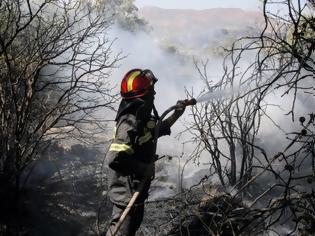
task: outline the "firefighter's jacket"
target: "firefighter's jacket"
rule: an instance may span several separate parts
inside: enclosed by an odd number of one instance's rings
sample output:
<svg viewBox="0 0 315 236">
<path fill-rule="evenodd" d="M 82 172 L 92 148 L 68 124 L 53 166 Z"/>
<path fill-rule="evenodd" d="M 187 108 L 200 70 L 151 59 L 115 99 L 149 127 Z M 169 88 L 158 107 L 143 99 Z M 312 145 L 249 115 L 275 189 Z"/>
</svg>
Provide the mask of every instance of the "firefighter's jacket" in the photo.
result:
<svg viewBox="0 0 315 236">
<path fill-rule="evenodd" d="M 109 167 L 109 196 L 112 202 L 122 206 L 127 205 L 130 199 L 143 177 L 143 172 L 148 163 L 153 162 L 155 157 L 154 136 L 155 125 L 157 121 L 151 116 L 146 120 L 142 122 L 142 125 L 139 125 L 134 114 L 124 114 L 117 120 L 114 137 L 113 141 L 109 148 L 109 151 L 107 155 L 107 159 Z M 160 127 L 159 136 L 168 135 L 170 134 L 170 127 L 168 122 L 162 122 Z M 147 198 L 150 185 L 150 181 L 149 180 L 137 200 L 139 202 L 143 201 Z"/>
</svg>

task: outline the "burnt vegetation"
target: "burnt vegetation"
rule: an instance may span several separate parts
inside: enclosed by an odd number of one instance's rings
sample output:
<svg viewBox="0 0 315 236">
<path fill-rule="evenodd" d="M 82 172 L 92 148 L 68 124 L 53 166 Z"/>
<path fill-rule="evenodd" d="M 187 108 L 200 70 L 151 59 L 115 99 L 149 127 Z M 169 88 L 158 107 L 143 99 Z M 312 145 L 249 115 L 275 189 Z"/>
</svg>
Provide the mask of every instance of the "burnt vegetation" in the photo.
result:
<svg viewBox="0 0 315 236">
<path fill-rule="evenodd" d="M 66 139 L 94 142 L 93 137 L 106 128 L 102 119 L 95 114 L 98 108 L 111 109 L 117 97 L 112 92 L 112 86 L 107 79 L 112 69 L 121 56 L 112 54 L 111 43 L 106 37 L 105 33 L 107 28 L 111 25 L 112 18 L 111 14 L 106 14 L 106 9 L 94 6 L 84 1 L 20 1 L 2 0 L 0 4 L 0 131 L 0 191 L 1 213 L 0 234 L 11 235 L 20 235 L 28 233 L 28 228 L 23 226 L 22 222 L 25 218 L 23 207 L 24 187 L 33 169 L 32 164 L 43 156 L 43 152 L 54 142 L 62 142 Z"/>
</svg>

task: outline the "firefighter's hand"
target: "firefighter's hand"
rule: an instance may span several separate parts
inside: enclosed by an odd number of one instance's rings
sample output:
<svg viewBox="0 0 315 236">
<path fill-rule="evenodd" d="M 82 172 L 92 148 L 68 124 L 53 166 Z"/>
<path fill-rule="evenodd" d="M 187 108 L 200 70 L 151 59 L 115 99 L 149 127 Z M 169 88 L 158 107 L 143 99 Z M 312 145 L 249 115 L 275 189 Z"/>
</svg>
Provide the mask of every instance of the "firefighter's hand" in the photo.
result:
<svg viewBox="0 0 315 236">
<path fill-rule="evenodd" d="M 154 178 L 155 174 L 155 165 L 153 161 L 152 163 L 148 164 L 146 168 L 144 170 L 143 177 L 146 179 L 150 179 L 152 180 Z"/>
<path fill-rule="evenodd" d="M 180 117 L 184 112 L 186 107 L 185 100 L 178 100 L 176 104 L 177 108 L 175 110 L 174 114 L 176 117 Z"/>
</svg>

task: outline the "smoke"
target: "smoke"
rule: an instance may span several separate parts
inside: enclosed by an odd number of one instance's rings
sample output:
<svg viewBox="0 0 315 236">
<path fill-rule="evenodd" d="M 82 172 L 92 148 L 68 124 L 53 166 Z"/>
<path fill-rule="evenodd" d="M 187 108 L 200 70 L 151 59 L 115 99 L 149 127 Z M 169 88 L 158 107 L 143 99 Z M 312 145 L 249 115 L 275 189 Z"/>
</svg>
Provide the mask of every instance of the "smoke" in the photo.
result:
<svg viewBox="0 0 315 236">
<path fill-rule="evenodd" d="M 161 48 L 158 39 L 154 39 L 148 34 L 140 32 L 136 33 L 127 32 L 115 26 L 110 33 L 111 37 L 117 38 L 114 47 L 116 51 L 123 51 L 127 57 L 122 61 L 119 69 L 114 71 L 112 77 L 112 81 L 117 84 L 117 92 L 119 92 L 119 84 L 124 74 L 129 70 L 133 68 L 151 69 L 159 80 L 156 86 L 157 91 L 155 104 L 160 113 L 169 107 L 175 104 L 177 100 L 182 99 L 186 97 L 185 89 L 192 90 L 192 94 L 199 94 L 205 86 L 198 74 L 193 62 L 193 58 L 173 52 Z M 190 154 L 194 152 L 194 144 L 186 142 L 192 137 L 187 132 L 179 136 L 180 132 L 184 131 L 186 125 L 192 121 L 188 107 L 186 112 L 172 128 L 172 132 L 171 136 L 163 137 L 159 140 L 157 151 L 159 155 L 169 155 L 175 157 L 170 161 L 164 161 L 162 169 L 158 171 L 156 176 L 162 180 L 154 182 L 151 191 L 151 199 L 165 198 L 177 192 L 180 185 L 186 188 L 188 188 L 199 182 L 202 177 L 208 173 L 209 163 L 209 156 L 205 158 L 203 155 L 197 163 L 189 160 Z M 258 137 L 260 141 L 259 145 L 266 149 L 267 155 L 271 157 L 284 149 L 288 142 L 289 133 L 301 130 L 301 124 L 297 121 L 298 117 L 307 115 L 314 106 L 314 100 L 304 94 L 297 94 L 295 104 L 295 112 L 296 116 L 291 118 L 288 112 L 292 107 L 292 93 L 284 97 L 289 99 L 283 99 L 282 95 L 285 91 L 278 90 L 267 96 L 264 102 L 269 105 L 265 110 L 268 117 L 262 117 L 260 133 Z M 228 98 L 240 92 L 243 92 L 243 88 L 236 90 L 231 89 L 210 91 L 195 99 L 198 103 Z M 210 63 L 207 69 L 210 73 L 209 80 L 215 77 L 219 78 L 222 73 L 221 64 L 219 59 L 210 58 Z M 273 175 L 266 173 L 259 178 L 257 186 L 268 187 L 270 183 L 276 182 Z M 305 172 L 310 173 L 312 165 L 308 162 L 303 162 L 301 167 Z M 283 171 L 285 163 L 276 162 L 274 166 L 275 171 Z M 244 57 L 239 69 L 240 71 L 249 65 L 248 58 Z M 275 190 L 269 195 L 265 196 L 270 199 L 278 194 L 280 190 Z M 301 181 L 301 189 L 311 189 Z M 219 182 L 215 175 L 211 179 L 212 183 Z M 282 229 L 276 230 L 283 233 L 287 231 L 287 226 Z M 256 189 L 258 193 L 262 189 Z M 189 41 L 189 46 L 193 43 Z M 180 178 L 182 174 L 183 179 Z"/>
<path fill-rule="evenodd" d="M 189 89 L 193 87 L 199 90 L 203 87 L 201 80 L 198 79 L 199 76 L 195 68 L 192 57 L 186 57 L 168 51 L 160 47 L 158 40 L 145 33 L 141 32 L 135 33 L 126 31 L 116 26 L 112 28 L 110 35 L 113 38 L 117 38 L 113 46 L 114 50 L 123 52 L 126 58 L 122 60 L 119 69 L 113 71 L 112 78 L 112 82 L 117 85 L 116 90 L 118 94 L 120 82 L 126 72 L 133 68 L 150 69 L 158 79 L 155 90 L 156 89 L 155 104 L 160 114 L 171 106 L 176 104 L 177 100 L 181 100 L 186 98 L 185 88 Z M 179 122 L 174 125 L 175 131 L 179 131 L 178 127 Z M 188 115 L 187 111 L 181 119 L 182 121 Z M 110 115 L 114 118 L 114 113 Z"/>
<path fill-rule="evenodd" d="M 223 75 L 222 58 L 209 54 L 204 50 L 204 54 L 199 53 L 203 50 L 203 45 L 208 45 L 209 42 L 218 42 L 217 28 L 207 28 L 200 34 L 204 35 L 207 30 L 207 38 L 196 35 L 193 37 L 184 37 L 180 38 L 180 47 L 182 50 L 170 50 L 166 44 L 168 35 L 159 35 L 159 38 L 153 38 L 154 32 L 152 35 L 142 32 L 129 32 L 115 25 L 111 30 L 109 34 L 110 38 L 116 39 L 112 48 L 116 53 L 121 51 L 126 56 L 121 62 L 119 69 L 113 71 L 111 78 L 113 83 L 116 84 L 116 92 L 119 93 L 120 83 L 126 72 L 133 68 L 150 69 L 158 79 L 156 86 L 155 104 L 160 114 L 169 107 L 176 104 L 177 100 L 181 100 L 186 98 L 186 90 L 194 96 L 201 93 L 204 88 L 204 80 L 200 78 L 198 71 L 195 66 L 194 61 L 202 60 L 210 55 L 209 62 L 207 66 L 208 74 L 208 79 L 215 83 Z M 169 155 L 175 157 L 174 160 L 182 160 L 180 161 L 172 161 L 165 165 L 169 178 L 169 181 L 176 182 L 180 174 L 178 170 L 178 163 L 180 163 L 180 170 L 184 168 L 183 175 L 186 183 L 185 187 L 192 185 L 199 181 L 199 177 L 204 174 L 202 170 L 209 168 L 208 157 L 201 157 L 200 162 L 196 164 L 192 161 L 186 162 L 194 151 L 195 146 L 189 142 L 193 136 L 188 132 L 183 132 L 192 121 L 190 108 L 186 108 L 184 115 L 178 120 L 172 128 L 172 134 L 159 139 L 157 150 L 158 155 Z M 203 102 L 215 99 L 220 99 L 232 96 L 235 93 L 240 91 L 224 90 L 212 91 L 197 98 L 197 102 Z M 108 119 L 114 119 L 115 113 L 109 114 L 107 111 L 105 115 Z M 191 47 L 191 45 L 195 45 L 193 49 L 189 50 L 183 50 Z M 215 48 L 222 45 L 211 45 Z M 170 46 L 173 46 L 171 39 Z M 112 121 L 112 128 L 115 124 Z M 203 42 L 200 41 L 202 37 Z"/>
<path fill-rule="evenodd" d="M 185 98 L 185 87 L 188 87 L 195 82 L 197 75 L 191 59 L 182 58 L 179 56 L 162 49 L 159 45 L 157 41 L 152 38 L 147 34 L 142 32 L 134 33 L 123 30 L 116 26 L 112 29 L 111 33 L 112 37 L 117 37 L 114 47 L 117 51 L 121 50 L 127 56 L 121 63 L 120 68 L 113 73 L 112 77 L 114 82 L 118 85 L 126 72 L 133 68 L 150 69 L 159 80 L 156 86 L 156 98 L 155 103 L 159 111 L 162 111 L 175 104 L 177 100 Z M 117 93 L 119 90 L 119 86 L 117 88 Z"/>
<path fill-rule="evenodd" d="M 156 96 L 155 103 L 157 108 L 160 113 L 176 103 L 177 100 L 186 98 L 185 89 L 188 89 L 193 95 L 198 94 L 205 88 L 204 81 L 200 79 L 194 64 L 192 56 L 181 54 L 175 51 L 170 51 L 161 46 L 161 38 L 154 38 L 149 34 L 141 32 L 129 32 L 122 29 L 115 25 L 110 32 L 110 37 L 116 38 L 113 48 L 116 52 L 121 51 L 126 55 L 126 59 L 122 60 L 119 69 L 113 71 L 112 78 L 112 82 L 117 85 L 117 94 L 119 91 L 119 86 L 121 79 L 127 71 L 133 68 L 151 69 L 159 80 L 156 86 Z M 202 156 L 197 164 L 192 161 L 186 164 L 195 147 L 192 143 L 187 143 L 191 138 L 189 133 L 181 133 L 192 120 L 190 114 L 188 107 L 187 110 L 177 123 L 172 128 L 172 132 L 171 136 L 163 137 L 159 139 L 157 152 L 160 155 L 169 155 L 175 157 L 173 161 L 168 162 L 165 167 L 169 181 L 178 183 L 178 176 L 182 173 L 186 183 L 185 188 L 199 181 L 204 172 L 201 171 L 209 167 L 207 163 L 209 158 Z M 274 93 L 270 94 L 266 97 L 265 104 L 270 104 L 265 112 L 268 113 L 269 117 L 263 118 L 261 124 L 261 132 L 259 136 L 262 146 L 266 149 L 268 154 L 272 156 L 282 150 L 287 143 L 286 134 L 288 132 L 300 128 L 300 124 L 295 121 L 288 121 L 288 117 L 286 114 L 290 110 L 291 100 L 287 99 L 282 99 L 281 95 L 283 91 L 278 90 Z M 228 98 L 248 89 L 246 87 L 237 89 L 215 90 L 196 98 L 197 103 L 220 99 Z M 221 59 L 211 57 L 207 70 L 209 74 L 208 78 L 214 82 L 217 82 L 215 78 L 220 78 L 223 72 Z M 301 94 L 297 96 L 296 105 L 296 112 L 297 116 L 309 113 L 310 107 L 314 107 L 314 101 L 309 100 L 305 95 Z M 244 58 L 240 65 L 239 72 L 243 68 L 247 68 L 253 58 L 251 54 Z M 187 40 L 187 45 L 193 45 L 192 37 Z M 185 44 L 185 39 L 181 38 L 181 45 Z M 185 168 L 183 172 L 178 171 L 178 165 L 181 170 Z M 113 118 L 115 114 L 113 113 L 109 115 Z M 275 123 L 280 127 L 275 129 Z"/>
<path fill-rule="evenodd" d="M 158 39 L 154 39 L 148 34 L 141 32 L 134 33 L 126 31 L 115 25 L 109 34 L 111 38 L 117 38 L 113 46 L 113 50 L 117 52 L 122 51 L 126 58 L 122 60 L 119 69 L 113 71 L 112 77 L 112 82 L 116 84 L 116 92 L 119 93 L 121 79 L 127 71 L 133 68 L 150 69 L 158 79 L 156 86 L 155 105 L 160 115 L 169 107 L 176 104 L 177 100 L 183 100 L 187 96 L 185 90 L 191 90 L 192 87 L 199 93 L 203 87 L 203 82 L 199 79 L 199 75 L 196 69 L 191 56 L 180 55 L 169 51 L 161 47 Z M 189 108 L 187 108 L 184 114 L 173 126 L 171 136 L 160 137 L 157 148 L 157 154 L 161 155 L 168 155 L 174 157 L 174 161 L 166 161 L 164 168 L 167 173 L 163 174 L 168 177 L 167 182 L 178 184 L 178 178 L 181 173 L 178 170 L 178 162 L 175 160 L 183 159 L 182 164 L 187 159 L 194 149 L 193 145 L 184 144 L 192 138 L 187 132 L 181 133 L 187 128 L 185 127 L 191 120 Z M 193 176 L 193 173 L 198 173 L 205 166 L 198 166 L 189 163 L 185 166 L 184 177 L 187 175 Z M 169 196 L 176 188 L 171 189 L 160 187 L 153 196 Z M 221 63 L 217 59 L 211 61 L 210 67 L 213 75 L 221 74 L 218 69 Z M 112 119 L 116 116 L 114 112 L 110 114 L 104 114 Z M 165 194 L 160 192 L 165 188 Z M 112 128 L 115 124 L 112 121 Z"/>
</svg>

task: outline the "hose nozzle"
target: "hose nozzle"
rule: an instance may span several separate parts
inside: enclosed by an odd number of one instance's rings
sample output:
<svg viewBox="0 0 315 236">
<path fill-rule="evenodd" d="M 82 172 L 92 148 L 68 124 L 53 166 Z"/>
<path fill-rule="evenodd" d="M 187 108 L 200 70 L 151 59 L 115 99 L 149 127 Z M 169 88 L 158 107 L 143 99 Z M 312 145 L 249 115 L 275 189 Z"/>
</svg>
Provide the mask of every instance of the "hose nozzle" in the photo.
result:
<svg viewBox="0 0 315 236">
<path fill-rule="evenodd" d="M 183 102 L 185 106 L 191 106 L 196 105 L 197 102 L 195 98 L 191 98 L 193 99 L 187 99 L 183 101 L 185 102 Z"/>
<path fill-rule="evenodd" d="M 178 109 L 176 108 L 182 109 L 186 107 L 187 106 L 191 106 L 196 105 L 197 102 L 195 98 L 190 99 L 180 100 L 179 100 L 175 106 L 172 107 L 176 109 Z"/>
</svg>

